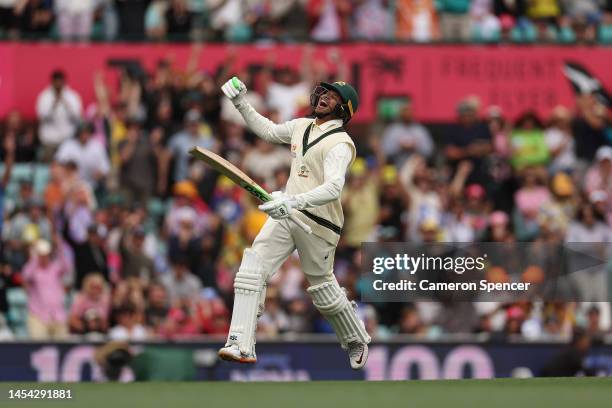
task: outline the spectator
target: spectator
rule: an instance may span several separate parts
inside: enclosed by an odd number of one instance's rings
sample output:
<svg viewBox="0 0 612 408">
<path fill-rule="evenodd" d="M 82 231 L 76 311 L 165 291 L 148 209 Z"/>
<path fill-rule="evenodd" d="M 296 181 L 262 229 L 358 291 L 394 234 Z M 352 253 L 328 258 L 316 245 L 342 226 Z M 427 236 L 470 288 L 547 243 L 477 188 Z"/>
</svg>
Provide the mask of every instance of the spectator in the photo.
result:
<svg viewBox="0 0 612 408">
<path fill-rule="evenodd" d="M 281 168 L 285 168 L 291 166 L 291 156 L 289 151 L 281 146 L 272 144 L 265 141 L 263 139 L 257 138 L 254 149 L 249 150 L 244 156 L 242 167 L 246 173 L 256 178 L 263 181 L 266 186 L 275 186 L 274 176 L 276 171 Z M 278 186 L 279 189 L 285 186 Z"/>
<path fill-rule="evenodd" d="M 311 90 L 311 83 L 303 78 L 295 71 L 289 68 L 283 68 L 278 72 L 276 81 L 272 81 L 268 87 L 267 91 L 266 100 L 269 107 L 278 112 L 278 118 L 277 122 L 281 123 L 295 118 L 297 113 L 300 109 L 300 105 L 305 105 L 307 101 L 306 99 Z M 274 122 L 276 118 L 272 118 Z"/>
<path fill-rule="evenodd" d="M 24 204 L 23 209 L 10 218 L 4 226 L 3 239 L 14 242 L 18 245 L 23 245 L 31 243 L 40 238 L 48 240 L 52 240 L 52 225 L 46 213 L 46 210 L 43 202 L 36 198 Z"/>
<path fill-rule="evenodd" d="M 77 243 L 84 243 L 87 238 L 87 231 L 89 227 L 93 222 L 93 218 L 94 200 L 91 191 L 86 184 L 78 184 L 70 191 L 63 210 L 63 214 L 65 221 L 66 234 L 69 234 L 68 240 Z"/>
<path fill-rule="evenodd" d="M 197 265 L 193 271 L 199 278 L 203 286 L 210 288 L 217 289 L 218 285 L 217 274 L 219 258 L 224 247 L 224 238 L 227 232 L 226 228 L 220 217 L 216 216 L 211 216 L 208 221 L 207 230 L 200 242 Z"/>
<path fill-rule="evenodd" d="M 405 234 L 404 209 L 408 207 L 410 199 L 399 180 L 396 168 L 390 165 L 386 165 L 382 170 L 381 178 L 382 188 L 379 197 L 379 217 L 378 222 L 380 230 L 380 237 L 391 242 L 401 241 Z"/>
<path fill-rule="evenodd" d="M 421 156 L 413 155 L 404 165 L 400 171 L 400 180 L 408 194 L 410 199 L 410 204 L 408 214 L 408 233 L 406 238 L 409 240 L 418 240 L 418 230 L 420 223 L 426 220 L 436 220 L 436 226 L 439 226 L 439 220 L 442 209 L 442 200 L 435 188 L 432 169 L 428 168 L 425 161 Z"/>
<path fill-rule="evenodd" d="M 66 83 L 66 76 L 64 72 L 60 70 L 55 70 L 51 76 L 51 84 L 39 94 L 36 104 L 36 108 L 38 119 L 40 123 L 39 130 L 39 136 L 43 149 L 42 156 L 47 159 L 51 158 L 59 145 L 65 140 L 73 136 L 82 113 L 82 107 L 81 98 L 78 93 L 71 88 Z"/>
<path fill-rule="evenodd" d="M 169 311 L 169 303 L 167 293 L 165 288 L 161 283 L 153 282 L 149 287 L 147 293 L 147 305 L 145 311 L 145 318 L 146 326 L 150 327 L 155 333 L 159 333 L 164 323 Z"/>
<path fill-rule="evenodd" d="M 414 121 L 412 102 L 410 100 L 401 108 L 399 120 L 389 126 L 384 130 L 382 144 L 382 148 L 385 156 L 393 161 L 397 168 L 401 168 L 404 163 L 413 153 L 417 153 L 427 159 L 433 154 L 433 142 L 427 129 L 420 124 Z"/>
<path fill-rule="evenodd" d="M 210 127 L 205 123 L 201 121 L 201 116 L 199 112 L 195 110 L 190 110 L 185 116 L 185 128 L 176 134 L 170 139 L 168 147 L 174 158 L 175 164 L 173 177 L 175 181 L 185 180 L 187 178 L 189 159 L 190 159 L 189 152 L 193 147 L 202 147 L 208 149 L 214 149 L 216 146 L 216 142 L 213 137 Z"/>
<path fill-rule="evenodd" d="M 403 334 L 424 335 L 427 329 L 418 313 L 418 309 L 411 305 L 406 305 L 402 310 L 401 315 L 399 320 L 398 333 Z"/>
<path fill-rule="evenodd" d="M 107 233 L 107 229 L 105 225 L 101 224 L 91 224 L 87 229 L 87 238 L 85 242 L 79 243 L 72 241 L 68 235 L 68 242 L 72 248 L 74 256 L 75 278 L 74 285 L 76 289 L 80 289 L 85 278 L 91 273 L 101 274 L 108 283 L 110 281 L 107 252 L 105 246 L 105 240 Z"/>
<path fill-rule="evenodd" d="M 16 141 L 14 135 L 8 134 L 10 135 L 5 135 L 3 142 L 3 149 L 4 155 L 3 159 L 4 163 L 4 168 L 2 176 L 0 180 L 0 237 L 4 240 L 3 230 L 4 218 L 5 192 L 11 178 L 13 166 L 15 159 Z"/>
<path fill-rule="evenodd" d="M 171 0 L 170 5 L 166 11 L 165 16 L 166 23 L 165 24 L 168 34 L 174 39 L 178 38 L 183 39 L 187 38 L 190 32 L 192 23 L 193 16 L 188 7 L 186 0 Z"/>
<path fill-rule="evenodd" d="M 55 0 L 55 9 L 58 20 L 59 35 L 62 40 L 79 40 L 81 41 L 88 40 L 91 34 L 94 14 L 96 7 L 96 0 L 81 0 L 77 1 L 67 0 Z"/>
<path fill-rule="evenodd" d="M 201 207 L 204 205 L 198 195 L 197 189 L 193 182 L 185 180 L 175 184 L 172 189 L 173 193 L 173 200 L 171 205 L 166 214 L 165 223 L 165 227 L 169 234 L 178 234 L 180 223 L 178 217 L 183 208 L 187 208 L 191 211 L 196 211 L 197 215 L 195 227 L 197 235 L 201 235 L 204 231 L 205 213 L 206 208 Z"/>
<path fill-rule="evenodd" d="M 146 284 L 154 279 L 156 275 L 153 259 L 147 254 L 144 247 L 145 237 L 145 232 L 143 227 L 136 224 L 136 220 L 132 222 L 128 221 L 128 223 L 134 226 L 124 231 L 120 241 L 120 247 L 122 263 L 122 275 L 123 279 L 135 278 Z"/>
<path fill-rule="evenodd" d="M 170 308 L 166 321 L 165 321 L 161 330 L 161 334 L 163 338 L 172 339 L 183 339 L 197 336 L 201 331 L 201 325 L 197 313 L 196 308 L 193 301 L 187 298 L 178 300 L 175 305 Z"/>
<path fill-rule="evenodd" d="M 576 153 L 578 158 L 589 163 L 595 158 L 595 154 L 600 147 L 605 144 L 609 144 L 606 138 L 606 121 L 607 111 L 605 107 L 599 103 L 593 95 L 584 95 L 579 97 L 577 101 L 578 109 L 578 113 L 575 118 L 572 125 L 574 136 L 576 140 Z"/>
<path fill-rule="evenodd" d="M 314 41 L 327 41 L 325 42 L 344 40 L 348 38 L 349 34 L 349 17 L 352 11 L 352 6 L 350 1 L 346 0 L 309 0 L 306 7 L 306 11 L 310 20 L 311 29 L 310 36 Z"/>
<path fill-rule="evenodd" d="M 69 324 L 71 332 L 76 334 L 103 333 L 107 331 L 109 323 L 110 303 L 110 295 L 109 290 L 101 274 L 92 273 L 86 276 L 83 282 L 82 289 L 76 295 L 70 310 L 70 317 Z"/>
<path fill-rule="evenodd" d="M 446 41 L 460 41 L 464 42 L 469 40 L 471 35 L 470 16 L 469 17 L 470 4 L 470 0 L 442 0 L 437 3 L 440 20 L 440 27 L 442 38 Z"/>
<path fill-rule="evenodd" d="M 19 25 L 21 32 L 25 34 L 26 37 L 34 36 L 39 37 L 43 37 L 50 32 L 55 17 L 53 11 L 53 5 L 51 0 L 30 0 L 28 1 L 20 1 L 17 8 L 14 10 L 19 19 Z"/>
<path fill-rule="evenodd" d="M 20 162 L 29 162 L 34 161 L 36 151 L 34 130 L 29 124 L 25 122 L 21 114 L 17 110 L 13 110 L 8 114 L 3 126 L 0 126 L 0 136 L 5 142 L 7 138 L 12 138 L 15 143 L 14 149 L 15 161 Z"/>
<path fill-rule="evenodd" d="M 155 194 L 164 192 L 167 184 L 166 163 L 166 153 L 161 140 L 162 135 L 159 130 L 152 131 L 150 135 L 146 135 L 137 120 L 130 120 L 127 124 L 126 139 L 119 143 L 120 177 L 122 187 L 129 203 L 147 204 L 149 198 Z M 150 177 L 142 177 L 143 173 Z"/>
<path fill-rule="evenodd" d="M 145 14 L 149 0 L 116 0 L 116 9 L 119 20 L 119 32 L 121 37 L 125 39 L 134 40 L 142 39 L 144 35 Z"/>
<path fill-rule="evenodd" d="M 399 40 L 410 40 L 418 42 L 429 42 L 439 38 L 439 27 L 434 0 L 398 0 L 396 4 L 395 13 L 396 30 L 395 37 Z"/>
<path fill-rule="evenodd" d="M 585 203 L 578 211 L 574 222 L 570 224 L 567 234 L 566 241 L 571 243 L 575 242 L 590 243 L 608 243 L 612 242 L 612 232 L 610 228 L 606 223 L 601 214 L 595 211 L 594 207 L 589 203 Z"/>
<path fill-rule="evenodd" d="M 108 336 L 110 340 L 117 341 L 145 341 L 149 336 L 147 330 L 139 321 L 138 311 L 133 304 L 128 303 L 120 307 L 116 312 L 116 318 L 117 324 L 109 330 Z"/>
<path fill-rule="evenodd" d="M 280 306 L 278 289 L 271 287 L 267 289 L 266 298 L 266 305 L 265 310 L 259 320 L 258 328 L 258 332 L 268 336 L 275 336 L 288 330 L 290 322 L 287 315 Z"/>
<path fill-rule="evenodd" d="M 5 32 L 9 38 L 14 38 L 18 37 L 19 32 L 18 27 L 18 18 L 14 10 L 18 3 L 18 0 L 4 0 L 0 2 L 0 28 L 1 32 Z"/>
<path fill-rule="evenodd" d="M 488 229 L 483 239 L 484 242 L 514 242 L 515 238 L 512 231 L 508 215 L 502 211 L 495 211 L 490 214 L 488 224 Z"/>
<path fill-rule="evenodd" d="M 458 104 L 457 108 L 458 118 L 458 123 L 448 128 L 447 145 L 445 149 L 445 154 L 452 166 L 456 169 L 460 161 L 466 160 L 470 162 L 472 170 L 467 179 L 467 183 L 478 183 L 486 186 L 488 180 L 488 176 L 485 159 L 492 150 L 490 130 L 486 124 L 482 123 L 478 120 L 478 112 L 479 102 L 472 98 L 467 98 Z"/>
<path fill-rule="evenodd" d="M 155 0 L 150 2 L 146 10 L 144 26 L 147 38 L 154 40 L 161 40 L 165 38 L 167 32 L 166 15 L 168 8 L 168 4 L 166 0 Z"/>
<path fill-rule="evenodd" d="M 354 27 L 353 37 L 366 40 L 388 40 L 392 33 L 390 32 L 391 22 L 391 17 L 385 5 L 383 0 L 363 0 L 356 2 L 358 4 L 353 13 Z"/>
<path fill-rule="evenodd" d="M 514 226 L 517 234 L 517 238 L 522 241 L 534 238 L 537 233 L 538 226 L 537 217 L 541 207 L 550 201 L 550 194 L 548 188 L 543 185 L 541 172 L 534 168 L 526 168 L 523 172 L 522 186 L 517 191 L 514 198 L 516 209 Z"/>
<path fill-rule="evenodd" d="M 170 236 L 168 243 L 168 259 L 171 261 L 179 259 L 184 259 L 188 264 L 190 270 L 195 271 L 198 266 L 200 253 L 201 249 L 200 244 L 200 237 L 196 235 L 195 226 L 196 212 L 192 209 L 187 207 L 183 207 L 176 212 L 179 225 L 177 233 Z"/>
<path fill-rule="evenodd" d="M 379 212 L 378 191 L 377 182 L 371 177 L 367 167 L 366 161 L 362 158 L 357 158 L 352 165 L 350 169 L 350 176 L 347 185 L 344 189 L 342 199 L 343 208 L 345 209 L 345 219 L 343 236 L 344 242 L 349 248 L 356 248 L 360 246 L 362 242 L 372 240 Z"/>
<path fill-rule="evenodd" d="M 557 106 L 553 111 L 550 118 L 549 125 L 544 134 L 545 140 L 552 159 L 549 165 L 549 170 L 552 174 L 558 171 L 565 171 L 570 172 L 575 169 L 577 159 L 575 153 L 575 142 L 572 134 L 571 123 L 572 119 L 569 110 L 562 106 Z"/>
<path fill-rule="evenodd" d="M 520 170 L 528 166 L 539 166 L 547 164 L 550 156 L 540 121 L 534 112 L 527 112 L 517 120 L 516 127 L 511 136 L 511 150 L 512 148 L 511 160 L 512 166 L 516 169 Z"/>
<path fill-rule="evenodd" d="M 595 191 L 603 191 L 609 195 L 612 194 L 612 147 L 606 146 L 602 146 L 597 151 L 595 158 L 595 162 L 588 170 L 585 176 L 584 184 L 586 193 L 591 193 Z"/>
<path fill-rule="evenodd" d="M 54 243 L 55 251 L 49 241 L 41 239 L 36 241 L 32 249 L 30 259 L 22 271 L 24 281 L 28 297 L 28 331 L 31 338 L 36 340 L 63 339 L 68 335 L 66 320 L 64 283 L 63 278 L 70 270 L 70 266 L 64 254 L 64 250 L 61 246 L 61 242 L 57 238 Z"/>
<path fill-rule="evenodd" d="M 602 13 L 602 1 L 598 0 L 562 0 L 562 4 L 565 14 L 569 17 L 572 26 L 577 35 L 577 41 L 586 41 L 593 42 L 596 38 L 597 32 L 597 28 L 601 22 L 603 16 Z"/>
<path fill-rule="evenodd" d="M 73 162 L 77 164 L 81 177 L 94 190 L 99 187 L 110 170 L 110 164 L 108 156 L 104 147 L 99 141 L 92 138 L 93 128 L 91 124 L 87 123 L 83 123 L 78 126 L 74 138 L 67 139 L 62 142 L 56 154 L 55 159 L 61 163 Z"/>
<path fill-rule="evenodd" d="M 532 0 L 527 2 L 527 15 L 535 22 L 538 34 L 538 39 L 545 41 L 556 39 L 551 34 L 551 27 L 554 27 L 558 31 L 560 27 L 558 18 L 561 16 L 561 8 L 558 0 Z"/>
<path fill-rule="evenodd" d="M 239 0 L 208 0 L 207 3 L 210 14 L 209 20 L 211 29 L 213 30 L 215 39 L 219 40 L 230 34 L 230 29 L 242 23 L 241 17 L 243 14 L 243 3 Z"/>
<path fill-rule="evenodd" d="M 185 260 L 177 259 L 172 262 L 171 271 L 163 275 L 161 280 L 167 291 L 169 299 L 171 305 L 175 305 L 185 300 L 196 300 L 199 296 L 201 288 L 201 285 L 198 279 L 189 270 L 189 265 Z"/>
<path fill-rule="evenodd" d="M 494 13 L 494 0 L 473 0 L 470 7 L 471 25 L 472 34 L 474 38 L 486 41 L 498 40 L 501 29 L 501 25 L 499 20 Z"/>
</svg>

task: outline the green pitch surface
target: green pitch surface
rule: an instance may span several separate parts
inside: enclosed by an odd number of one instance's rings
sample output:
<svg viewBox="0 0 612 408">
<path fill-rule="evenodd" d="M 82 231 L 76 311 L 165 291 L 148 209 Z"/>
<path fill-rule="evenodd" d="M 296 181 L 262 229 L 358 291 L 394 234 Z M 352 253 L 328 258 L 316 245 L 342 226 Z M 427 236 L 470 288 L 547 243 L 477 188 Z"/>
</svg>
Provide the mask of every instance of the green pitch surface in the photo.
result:
<svg viewBox="0 0 612 408">
<path fill-rule="evenodd" d="M 322 408 L 326 407 L 375 408 L 397 407 L 432 408 L 566 408 L 595 408 L 612 406 L 612 378 L 571 378 L 567 379 L 514 379 L 435 381 L 361 382 L 232 383 L 228 382 L 172 383 L 95 384 L 89 383 L 57 385 L 45 384 L 0 384 L 3 395 L 0 399 L 0 407 L 7 408 L 19 407 L 116 408 L 130 407 L 162 408 L 209 407 L 240 408 L 266 408 L 287 407 Z M 8 388 L 70 388 L 74 396 L 71 401 L 8 401 L 7 392 Z"/>
</svg>

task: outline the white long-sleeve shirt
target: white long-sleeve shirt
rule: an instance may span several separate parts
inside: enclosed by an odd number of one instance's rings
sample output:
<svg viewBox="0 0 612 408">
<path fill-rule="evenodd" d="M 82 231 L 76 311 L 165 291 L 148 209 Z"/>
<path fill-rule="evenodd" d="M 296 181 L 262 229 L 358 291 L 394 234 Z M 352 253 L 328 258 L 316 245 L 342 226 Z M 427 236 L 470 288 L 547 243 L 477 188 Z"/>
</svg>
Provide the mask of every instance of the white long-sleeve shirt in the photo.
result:
<svg viewBox="0 0 612 408">
<path fill-rule="evenodd" d="M 300 210 L 324 205 L 339 198 L 345 182 L 345 176 L 352 158 L 352 149 L 347 143 L 341 143 L 332 148 L 327 154 L 324 161 L 324 183 L 317 187 L 305 193 L 299 194 L 294 197 Z M 258 136 L 271 143 L 284 144 L 290 144 L 296 121 L 292 120 L 281 124 L 276 124 L 258 113 L 243 99 L 236 106 L 250 129 Z M 338 119 L 333 121 L 342 126 L 342 121 Z"/>
<path fill-rule="evenodd" d="M 38 97 L 36 105 L 37 115 L 40 123 L 39 128 L 39 137 L 43 145 L 49 145 L 56 146 L 65 140 L 73 137 L 76 127 L 77 122 L 81 119 L 82 111 L 82 103 L 79 94 L 67 86 L 63 89 L 59 101 L 53 88 L 49 86 L 42 91 Z"/>
</svg>

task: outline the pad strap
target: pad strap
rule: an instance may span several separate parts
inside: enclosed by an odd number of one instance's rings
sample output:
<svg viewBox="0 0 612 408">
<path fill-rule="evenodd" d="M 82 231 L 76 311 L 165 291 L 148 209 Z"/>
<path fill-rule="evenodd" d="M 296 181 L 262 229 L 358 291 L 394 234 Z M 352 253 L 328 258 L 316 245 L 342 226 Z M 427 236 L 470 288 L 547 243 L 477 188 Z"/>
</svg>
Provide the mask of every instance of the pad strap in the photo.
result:
<svg viewBox="0 0 612 408">
<path fill-rule="evenodd" d="M 366 331 L 363 323 L 358 317 L 353 303 L 349 301 L 345 293 L 336 280 L 335 280 L 312 286 L 307 289 L 313 300 L 315 306 L 326 318 L 332 326 L 343 348 L 347 348 L 350 342 L 370 343 L 371 339 Z"/>
</svg>

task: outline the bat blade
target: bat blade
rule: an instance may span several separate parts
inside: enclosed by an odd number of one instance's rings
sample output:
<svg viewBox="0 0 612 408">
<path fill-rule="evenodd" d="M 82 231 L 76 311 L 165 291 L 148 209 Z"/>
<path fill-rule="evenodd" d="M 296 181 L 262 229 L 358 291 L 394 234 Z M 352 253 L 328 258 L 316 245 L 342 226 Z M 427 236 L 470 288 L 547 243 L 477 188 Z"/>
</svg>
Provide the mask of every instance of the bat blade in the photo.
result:
<svg viewBox="0 0 612 408">
<path fill-rule="evenodd" d="M 271 195 L 241 170 L 231 163 L 222 157 L 211 151 L 200 147 L 195 147 L 189 152 L 192 156 L 204 162 L 217 171 L 227 177 L 242 188 L 263 202 L 271 201 Z"/>
</svg>

